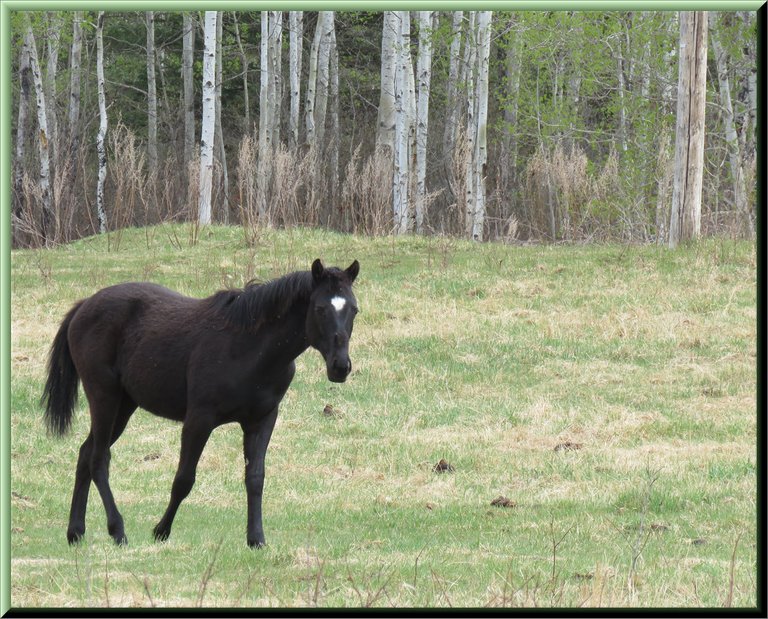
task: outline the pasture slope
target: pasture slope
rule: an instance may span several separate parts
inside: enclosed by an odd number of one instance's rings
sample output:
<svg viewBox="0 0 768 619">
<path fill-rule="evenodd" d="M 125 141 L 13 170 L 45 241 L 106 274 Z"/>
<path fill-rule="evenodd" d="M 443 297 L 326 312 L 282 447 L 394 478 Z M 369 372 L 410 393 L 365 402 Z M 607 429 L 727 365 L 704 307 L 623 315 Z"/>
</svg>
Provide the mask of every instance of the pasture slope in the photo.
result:
<svg viewBox="0 0 768 619">
<path fill-rule="evenodd" d="M 753 607 L 756 603 L 756 256 L 753 243 L 709 240 L 673 252 L 652 246 L 512 246 L 472 243 L 446 238 L 363 238 L 302 229 L 262 232 L 248 248 L 240 228 L 210 227 L 192 244 L 188 225 L 167 225 L 85 240 L 54 249 L 12 253 L 11 540 L 11 602 L 13 607 L 322 606 Z M 126 522 L 129 545 L 122 549 L 111 544 L 98 494 L 91 490 L 85 542 L 68 548 L 65 532 L 78 447 L 88 431 L 88 413 L 81 395 L 72 432 L 61 441 L 46 436 L 39 403 L 47 351 L 61 319 L 72 303 L 111 283 L 147 279 L 195 296 L 308 267 L 316 256 L 330 265 L 362 264 L 356 290 L 361 308 L 350 347 L 355 371 L 345 385 L 329 384 L 320 354 L 310 351 L 299 359 L 296 379 L 284 401 L 267 457 L 264 514 L 267 548 L 253 552 L 245 544 L 245 496 L 240 428 L 226 425 L 215 431 L 202 457 L 194 489 L 179 511 L 170 541 L 157 545 L 150 532 L 165 508 L 178 457 L 180 426 L 138 410 L 112 452 L 111 485 Z M 444 458 L 454 470 L 432 470 Z"/>
</svg>

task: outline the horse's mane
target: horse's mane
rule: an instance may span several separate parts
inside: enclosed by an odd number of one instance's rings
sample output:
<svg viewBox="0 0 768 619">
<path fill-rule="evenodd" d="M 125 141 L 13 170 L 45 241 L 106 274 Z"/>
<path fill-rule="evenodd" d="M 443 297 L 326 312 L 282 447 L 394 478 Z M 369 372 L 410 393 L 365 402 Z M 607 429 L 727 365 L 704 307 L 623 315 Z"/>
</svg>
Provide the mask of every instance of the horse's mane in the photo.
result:
<svg viewBox="0 0 768 619">
<path fill-rule="evenodd" d="M 253 281 L 249 282 L 241 289 L 233 289 L 221 290 L 201 301 L 201 309 L 205 315 L 223 318 L 228 326 L 252 332 L 260 328 L 265 323 L 286 313 L 297 302 L 307 302 L 313 289 L 313 277 L 310 271 L 298 271 L 264 283 Z M 344 272 L 335 268 L 327 268 L 325 273 L 340 283 L 346 279 Z"/>
</svg>

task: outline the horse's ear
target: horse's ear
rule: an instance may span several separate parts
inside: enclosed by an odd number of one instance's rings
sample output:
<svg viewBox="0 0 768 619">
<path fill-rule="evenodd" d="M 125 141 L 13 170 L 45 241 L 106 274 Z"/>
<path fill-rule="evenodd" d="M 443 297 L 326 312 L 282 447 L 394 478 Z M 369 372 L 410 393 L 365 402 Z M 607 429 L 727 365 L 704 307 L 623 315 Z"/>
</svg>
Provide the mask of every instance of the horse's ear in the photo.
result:
<svg viewBox="0 0 768 619">
<path fill-rule="evenodd" d="M 325 272 L 325 268 L 322 263 L 318 257 L 312 264 L 311 270 L 314 282 L 318 285 L 322 279 Z"/>
<path fill-rule="evenodd" d="M 358 275 L 360 266 L 358 261 L 354 260 L 353 262 L 345 271 L 349 279 L 350 283 L 352 283 Z"/>
</svg>

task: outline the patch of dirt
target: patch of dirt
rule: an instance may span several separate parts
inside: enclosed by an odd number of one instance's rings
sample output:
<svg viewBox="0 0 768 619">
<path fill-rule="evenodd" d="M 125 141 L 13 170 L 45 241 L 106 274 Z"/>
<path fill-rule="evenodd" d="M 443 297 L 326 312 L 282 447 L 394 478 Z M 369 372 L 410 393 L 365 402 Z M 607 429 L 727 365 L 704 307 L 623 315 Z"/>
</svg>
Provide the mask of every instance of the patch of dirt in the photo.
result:
<svg viewBox="0 0 768 619">
<path fill-rule="evenodd" d="M 141 459 L 146 462 L 149 461 L 153 461 L 161 458 L 161 454 L 158 452 L 154 452 L 147 454 Z"/>
<path fill-rule="evenodd" d="M 335 409 L 331 404 L 326 404 L 322 412 L 323 416 L 332 418 L 336 418 L 341 416 L 341 412 L 337 409 Z"/>
</svg>

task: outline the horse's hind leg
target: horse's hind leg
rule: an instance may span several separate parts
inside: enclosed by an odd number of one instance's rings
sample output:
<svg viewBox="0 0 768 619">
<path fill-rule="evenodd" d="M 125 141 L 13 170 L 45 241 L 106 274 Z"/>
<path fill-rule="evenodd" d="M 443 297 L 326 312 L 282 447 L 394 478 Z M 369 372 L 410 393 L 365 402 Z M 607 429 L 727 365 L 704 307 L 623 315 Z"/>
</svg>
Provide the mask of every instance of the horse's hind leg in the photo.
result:
<svg viewBox="0 0 768 619">
<path fill-rule="evenodd" d="M 80 449 L 77 465 L 67 535 L 68 543 L 73 544 L 77 542 L 83 537 L 85 530 L 85 519 L 90 483 L 94 478 L 92 474 L 92 464 L 96 455 L 94 451 L 94 429 L 102 439 L 110 423 L 103 420 L 98 421 L 92 413 L 92 429 Z M 119 438 L 136 408 L 136 404 L 123 392 L 118 407 L 117 414 L 112 420 L 106 452 L 107 479 L 110 454 L 109 447 Z M 108 517 L 108 530 L 117 543 L 123 544 L 127 542 L 121 517 L 115 505 L 107 482 L 108 497 L 111 501 L 113 512 L 110 517 L 110 510 L 105 500 L 105 507 Z M 103 500 L 105 494 L 99 489 Z"/>
</svg>

